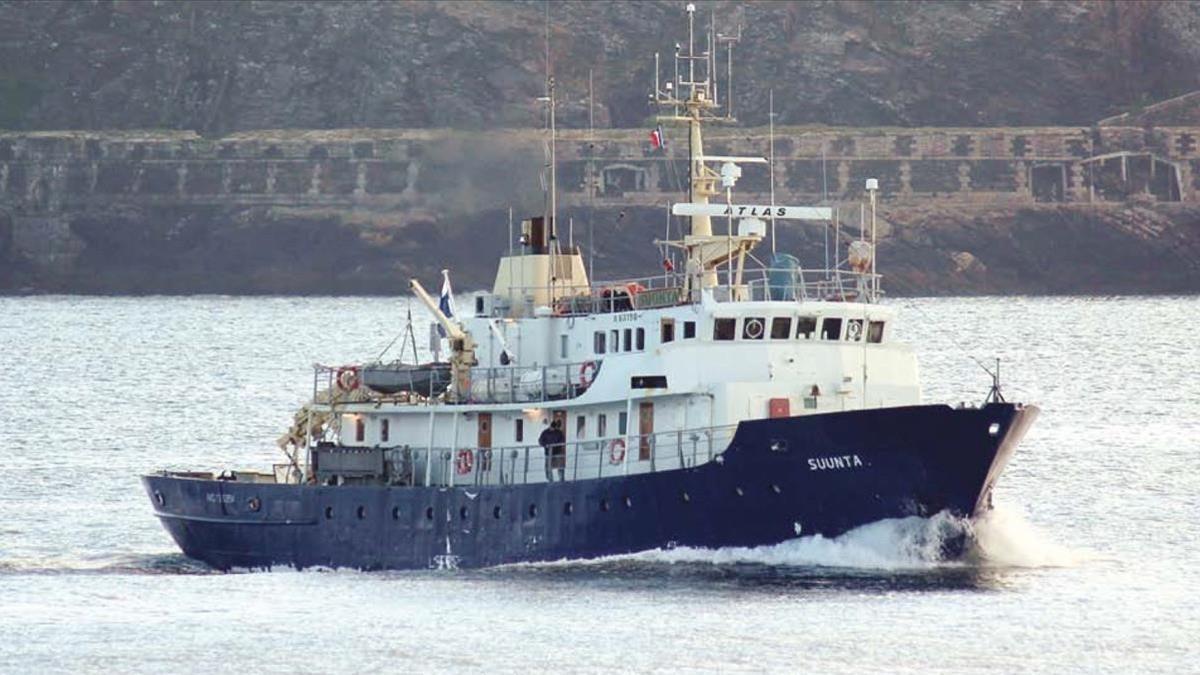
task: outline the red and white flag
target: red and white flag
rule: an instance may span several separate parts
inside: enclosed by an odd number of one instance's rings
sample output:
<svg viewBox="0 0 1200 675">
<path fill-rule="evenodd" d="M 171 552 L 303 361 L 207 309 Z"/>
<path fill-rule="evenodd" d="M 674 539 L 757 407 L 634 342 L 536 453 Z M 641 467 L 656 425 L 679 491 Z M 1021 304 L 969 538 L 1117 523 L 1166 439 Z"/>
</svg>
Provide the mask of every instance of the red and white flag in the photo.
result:
<svg viewBox="0 0 1200 675">
<path fill-rule="evenodd" d="M 662 130 L 661 125 L 660 125 L 650 132 L 650 141 L 653 149 L 665 149 L 666 145 L 666 140 Z"/>
</svg>

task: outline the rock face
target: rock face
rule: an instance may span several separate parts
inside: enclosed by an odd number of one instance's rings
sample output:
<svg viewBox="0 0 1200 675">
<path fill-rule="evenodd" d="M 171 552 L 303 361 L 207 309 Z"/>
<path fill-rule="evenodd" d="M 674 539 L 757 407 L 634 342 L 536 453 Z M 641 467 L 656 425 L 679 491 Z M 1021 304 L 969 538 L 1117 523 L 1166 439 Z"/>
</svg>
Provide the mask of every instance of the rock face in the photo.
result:
<svg viewBox="0 0 1200 675">
<path fill-rule="evenodd" d="M 545 2 L 344 2 L 96 1 L 32 2 L 3 0 L 0 13 L 0 128 L 25 130 L 169 128 L 212 134 L 269 128 L 454 127 L 536 126 L 543 79 Z M 987 126 L 1082 124 L 1200 88 L 1200 4 L 1192 2 L 1045 2 L 1025 1 L 949 2 L 700 2 L 702 24 L 712 8 L 723 25 L 743 25 L 743 38 L 733 57 L 738 115 L 748 124 L 765 123 L 767 91 L 774 87 L 778 121 L 785 124 Z M 563 108 L 558 119 L 565 126 L 587 126 L 588 71 L 594 71 L 597 126 L 638 126 L 649 113 L 645 96 L 653 80 L 650 55 L 681 39 L 680 2 L 588 2 L 552 2 L 549 9 L 552 56 Z"/>
</svg>

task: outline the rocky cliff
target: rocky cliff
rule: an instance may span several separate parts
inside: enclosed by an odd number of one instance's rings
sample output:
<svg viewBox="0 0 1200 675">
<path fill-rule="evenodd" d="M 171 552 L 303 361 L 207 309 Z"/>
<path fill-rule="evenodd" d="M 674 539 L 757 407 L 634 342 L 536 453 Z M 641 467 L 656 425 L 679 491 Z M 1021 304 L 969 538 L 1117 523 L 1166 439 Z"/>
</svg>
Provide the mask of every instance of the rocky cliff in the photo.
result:
<svg viewBox="0 0 1200 675">
<path fill-rule="evenodd" d="M 547 6 L 544 2 L 265 2 L 98 0 L 55 2 L 2 1 L 0 11 L 0 128 L 25 130 L 167 128 L 214 134 L 265 128 L 454 127 L 536 126 L 544 70 L 543 35 Z M 790 124 L 996 126 L 1083 124 L 1200 88 L 1200 4 L 1192 2 L 1028 1 L 950 2 L 700 2 L 700 17 L 713 10 L 724 26 L 742 25 L 742 40 L 734 55 L 737 112 L 747 124 L 765 123 L 767 91 L 774 87 L 780 122 Z M 646 116 L 653 54 L 681 39 L 680 2 L 587 2 L 549 3 L 552 58 L 563 105 L 560 120 L 565 126 L 586 126 L 589 71 L 593 76 L 598 126 L 638 126 Z"/>
</svg>

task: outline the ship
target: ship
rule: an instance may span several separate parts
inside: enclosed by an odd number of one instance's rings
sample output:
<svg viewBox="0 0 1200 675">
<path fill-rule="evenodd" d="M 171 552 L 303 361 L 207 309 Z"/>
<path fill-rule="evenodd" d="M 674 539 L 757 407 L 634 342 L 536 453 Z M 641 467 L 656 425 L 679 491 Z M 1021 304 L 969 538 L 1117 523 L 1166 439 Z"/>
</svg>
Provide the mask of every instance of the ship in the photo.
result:
<svg viewBox="0 0 1200 675">
<path fill-rule="evenodd" d="M 997 481 L 1039 408 L 1004 400 L 997 377 L 987 398 L 979 405 L 923 403 L 915 351 L 896 336 L 897 309 L 883 300 L 874 228 L 877 180 L 866 180 L 871 226 L 864 215 L 857 237 L 837 238 L 835 262 L 817 270 L 774 248 L 777 221 L 830 221 L 831 207 L 776 205 L 773 186 L 767 203 L 739 203 L 732 194 L 745 166 L 770 165 L 773 158 L 706 155 L 702 130 L 710 123 L 729 123 L 729 81 L 719 90 L 718 48 L 735 40 L 710 29 L 697 50 L 695 7 L 687 6 L 687 42 L 675 48 L 673 76 L 660 78 L 657 54 L 652 102 L 660 111 L 650 145 L 663 145 L 662 124 L 687 134 L 687 199 L 668 206 L 681 235 L 648 243 L 664 253 L 662 268 L 643 278 L 593 282 L 582 248 L 559 231 L 552 160 L 546 210 L 524 222 L 497 266 L 493 287 L 470 295 L 470 306 L 457 309 L 447 273 L 437 298 L 414 279 L 410 289 L 433 317 L 446 358 L 406 362 L 315 365 L 311 396 L 279 443 L 286 459 L 262 471 L 158 471 L 141 477 L 155 515 L 185 555 L 220 570 L 275 567 L 381 569 L 475 568 L 513 563 L 586 559 L 680 546 L 703 548 L 768 546 L 806 535 L 833 537 L 877 520 L 944 513 L 972 520 L 988 512 Z M 551 146 L 554 138 L 554 83 L 546 78 Z"/>
</svg>

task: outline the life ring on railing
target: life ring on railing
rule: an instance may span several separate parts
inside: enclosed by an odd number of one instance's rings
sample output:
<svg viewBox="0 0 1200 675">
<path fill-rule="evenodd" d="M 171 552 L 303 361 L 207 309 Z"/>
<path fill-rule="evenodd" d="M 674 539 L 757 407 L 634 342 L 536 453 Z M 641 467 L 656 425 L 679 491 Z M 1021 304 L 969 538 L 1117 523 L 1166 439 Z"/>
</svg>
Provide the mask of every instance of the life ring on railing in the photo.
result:
<svg viewBox="0 0 1200 675">
<path fill-rule="evenodd" d="M 579 371 L 579 384 L 583 387 L 588 387 L 593 382 L 598 371 L 598 364 L 594 361 L 587 361 L 581 364 Z"/>
<path fill-rule="evenodd" d="M 457 454 L 455 464 L 456 473 L 460 475 L 470 474 L 473 467 L 473 453 L 467 449 L 460 449 Z"/>
<path fill-rule="evenodd" d="M 751 339 L 759 339 L 763 337 L 765 329 L 764 321 L 755 317 L 750 319 L 746 320 L 744 328 L 745 337 Z"/>
<path fill-rule="evenodd" d="M 624 440 L 620 439 L 615 439 L 610 443 L 609 454 L 610 463 L 614 465 L 620 464 L 624 461 L 626 453 L 626 445 Z"/>
<path fill-rule="evenodd" d="M 338 368 L 335 379 L 338 390 L 345 391 L 352 391 L 358 388 L 360 384 L 359 368 L 352 366 Z"/>
<path fill-rule="evenodd" d="M 625 285 L 625 289 L 631 300 L 639 294 L 646 291 L 646 287 L 639 283 L 635 282 L 632 282 Z"/>
</svg>

